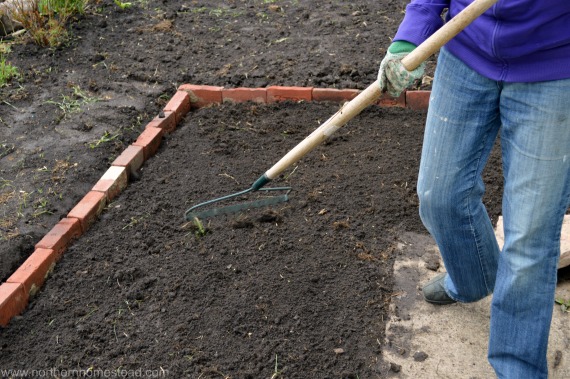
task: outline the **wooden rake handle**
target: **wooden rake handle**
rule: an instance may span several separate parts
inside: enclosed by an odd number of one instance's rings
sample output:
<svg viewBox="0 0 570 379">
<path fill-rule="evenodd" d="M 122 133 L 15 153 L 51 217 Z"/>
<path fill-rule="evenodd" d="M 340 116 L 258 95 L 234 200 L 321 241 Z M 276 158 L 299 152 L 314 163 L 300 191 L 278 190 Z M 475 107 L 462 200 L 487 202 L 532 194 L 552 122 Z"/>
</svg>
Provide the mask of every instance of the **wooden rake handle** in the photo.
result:
<svg viewBox="0 0 570 379">
<path fill-rule="evenodd" d="M 268 181 L 274 179 L 287 168 L 295 163 L 328 138 L 341 127 L 367 107 L 379 99 L 382 94 L 378 79 L 352 100 L 346 104 L 337 112 L 291 150 L 268 170 L 263 176 Z M 409 72 L 416 68 L 489 8 L 499 0 L 474 0 L 471 4 L 449 21 L 402 60 L 403 65 Z"/>
</svg>

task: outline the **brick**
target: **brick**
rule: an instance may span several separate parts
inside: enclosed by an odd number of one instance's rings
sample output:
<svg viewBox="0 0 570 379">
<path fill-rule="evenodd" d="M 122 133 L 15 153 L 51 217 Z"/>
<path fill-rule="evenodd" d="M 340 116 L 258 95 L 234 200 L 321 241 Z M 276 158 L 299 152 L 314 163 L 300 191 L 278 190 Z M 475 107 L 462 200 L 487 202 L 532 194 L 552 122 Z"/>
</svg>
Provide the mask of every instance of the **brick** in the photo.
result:
<svg viewBox="0 0 570 379">
<path fill-rule="evenodd" d="M 162 141 L 163 131 L 162 129 L 153 127 L 148 127 L 141 133 L 133 145 L 143 147 L 143 152 L 145 161 L 155 154 L 159 147 Z"/>
<path fill-rule="evenodd" d="M 178 124 L 183 118 L 190 110 L 191 106 L 189 92 L 185 91 L 178 90 L 166 105 L 163 112 L 175 112 L 175 124 Z"/>
<path fill-rule="evenodd" d="M 361 91 L 354 89 L 346 89 L 342 90 L 330 88 L 314 88 L 312 93 L 313 101 L 323 101 L 340 102 L 349 101 L 356 97 Z"/>
<path fill-rule="evenodd" d="M 62 254 L 73 239 L 77 238 L 82 234 L 80 221 L 76 218 L 62 218 L 35 246 L 36 250 L 41 248 L 54 250 L 58 257 Z"/>
<path fill-rule="evenodd" d="M 67 217 L 70 218 L 77 218 L 80 222 L 82 232 L 84 233 L 98 217 L 102 212 L 107 203 L 105 194 L 97 191 L 89 191 L 69 213 Z"/>
<path fill-rule="evenodd" d="M 235 103 L 245 102 L 249 101 L 259 103 L 267 103 L 267 90 L 264 88 L 236 88 L 232 89 L 222 89 L 222 98 L 223 102 L 237 102 Z"/>
<path fill-rule="evenodd" d="M 125 167 L 117 166 L 111 166 L 100 179 L 91 190 L 94 191 L 102 192 L 106 195 L 107 202 L 111 200 L 116 197 L 119 193 L 127 187 L 128 181 L 127 169 Z"/>
<path fill-rule="evenodd" d="M 312 101 L 312 97 L 313 87 L 292 87 L 276 86 L 272 86 L 267 88 L 267 103 L 285 101 Z"/>
<path fill-rule="evenodd" d="M 406 92 L 404 91 L 398 98 L 394 98 L 390 96 L 386 93 L 383 93 L 379 100 L 375 103 L 378 105 L 382 107 L 405 107 L 406 105 Z"/>
<path fill-rule="evenodd" d="M 140 146 L 130 145 L 113 161 L 112 166 L 118 166 L 125 167 L 129 176 L 135 174 L 141 168 L 144 163 L 144 156 L 143 147 Z"/>
<path fill-rule="evenodd" d="M 146 128 L 153 127 L 162 129 L 165 133 L 169 134 L 173 132 L 176 128 L 177 124 L 176 116 L 175 112 L 169 111 L 165 111 L 156 117 L 146 125 Z"/>
<path fill-rule="evenodd" d="M 39 289 L 43 284 L 48 274 L 52 272 L 56 262 L 59 258 L 57 253 L 51 249 L 36 249 L 20 267 L 7 279 L 6 283 L 22 283 L 25 293 L 30 297 L 34 296 Z"/>
<path fill-rule="evenodd" d="M 28 302 L 28 298 L 21 283 L 3 283 L 0 287 L 0 325 L 6 327 L 13 317 L 19 315 L 25 308 Z"/>
<path fill-rule="evenodd" d="M 204 85 L 200 85 L 184 84 L 177 89 L 180 91 L 185 91 L 189 94 L 190 100 L 191 108 L 198 108 L 214 104 L 218 104 L 222 103 L 222 91 L 224 87 L 208 86 Z"/>
<path fill-rule="evenodd" d="M 431 91 L 418 90 L 420 91 L 410 91 L 406 92 L 406 106 L 411 109 L 418 110 L 427 110 L 429 105 L 429 100 Z"/>
</svg>

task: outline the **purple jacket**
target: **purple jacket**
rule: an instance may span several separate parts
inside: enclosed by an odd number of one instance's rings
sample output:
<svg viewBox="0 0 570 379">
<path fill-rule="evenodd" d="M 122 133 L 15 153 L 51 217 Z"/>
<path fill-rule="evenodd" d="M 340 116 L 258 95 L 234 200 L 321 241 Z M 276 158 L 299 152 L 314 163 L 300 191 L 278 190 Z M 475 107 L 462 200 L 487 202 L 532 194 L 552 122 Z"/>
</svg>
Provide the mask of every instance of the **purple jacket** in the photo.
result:
<svg viewBox="0 0 570 379">
<path fill-rule="evenodd" d="M 494 80 L 510 82 L 532 82 L 570 78 L 570 0 L 500 0 L 447 44 L 447 49 L 466 64 L 480 74 Z M 445 8 L 449 8 L 448 18 L 454 16 L 472 2 L 471 0 L 412 0 L 406 9 L 406 13 L 394 40 L 404 40 L 418 45 L 444 24 L 440 14 Z"/>
</svg>

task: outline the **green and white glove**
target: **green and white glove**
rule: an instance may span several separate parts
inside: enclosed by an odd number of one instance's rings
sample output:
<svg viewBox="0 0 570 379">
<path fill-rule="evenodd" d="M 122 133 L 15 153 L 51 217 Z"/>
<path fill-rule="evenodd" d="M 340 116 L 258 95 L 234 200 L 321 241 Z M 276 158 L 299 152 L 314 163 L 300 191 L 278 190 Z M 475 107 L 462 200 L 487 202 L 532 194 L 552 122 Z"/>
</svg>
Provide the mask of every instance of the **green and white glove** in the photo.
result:
<svg viewBox="0 0 570 379">
<path fill-rule="evenodd" d="M 382 91 L 386 91 L 391 97 L 399 97 L 402 92 L 413 84 L 416 80 L 421 79 L 424 74 L 425 66 L 425 62 L 412 71 L 409 71 L 402 65 L 401 60 L 417 47 L 408 41 L 395 41 L 389 47 L 386 55 L 382 61 L 379 69 L 378 78 Z"/>
</svg>

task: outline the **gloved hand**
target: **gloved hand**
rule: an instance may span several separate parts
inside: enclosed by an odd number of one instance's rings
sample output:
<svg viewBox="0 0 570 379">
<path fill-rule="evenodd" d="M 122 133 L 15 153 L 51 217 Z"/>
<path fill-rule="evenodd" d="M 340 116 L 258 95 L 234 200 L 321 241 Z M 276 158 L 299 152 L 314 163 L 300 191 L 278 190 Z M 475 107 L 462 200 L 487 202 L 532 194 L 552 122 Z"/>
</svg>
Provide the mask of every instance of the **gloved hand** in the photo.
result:
<svg viewBox="0 0 570 379">
<path fill-rule="evenodd" d="M 424 75 L 425 63 L 423 63 L 413 71 L 406 70 L 400 61 L 417 47 L 415 45 L 406 41 L 395 41 L 389 47 L 386 55 L 382 61 L 379 69 L 378 78 L 382 91 L 386 91 L 391 97 L 399 97 L 401 93 Z"/>
</svg>

